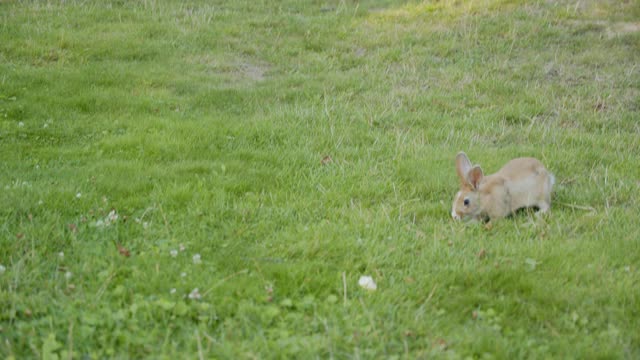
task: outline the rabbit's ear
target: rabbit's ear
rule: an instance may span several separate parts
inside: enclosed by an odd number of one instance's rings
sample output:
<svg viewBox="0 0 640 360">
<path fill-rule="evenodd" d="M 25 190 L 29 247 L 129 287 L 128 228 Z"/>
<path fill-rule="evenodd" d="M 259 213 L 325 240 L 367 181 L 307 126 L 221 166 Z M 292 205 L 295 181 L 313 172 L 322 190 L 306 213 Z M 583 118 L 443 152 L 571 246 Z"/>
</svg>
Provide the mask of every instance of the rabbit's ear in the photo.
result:
<svg viewBox="0 0 640 360">
<path fill-rule="evenodd" d="M 468 183 L 476 190 L 478 190 L 479 185 L 484 176 L 481 167 L 477 165 L 471 168 L 468 173 Z"/>
<path fill-rule="evenodd" d="M 456 157 L 456 171 L 461 183 L 463 186 L 468 184 L 468 180 L 467 175 L 471 167 L 471 163 L 467 155 L 463 152 L 459 152 Z"/>
</svg>

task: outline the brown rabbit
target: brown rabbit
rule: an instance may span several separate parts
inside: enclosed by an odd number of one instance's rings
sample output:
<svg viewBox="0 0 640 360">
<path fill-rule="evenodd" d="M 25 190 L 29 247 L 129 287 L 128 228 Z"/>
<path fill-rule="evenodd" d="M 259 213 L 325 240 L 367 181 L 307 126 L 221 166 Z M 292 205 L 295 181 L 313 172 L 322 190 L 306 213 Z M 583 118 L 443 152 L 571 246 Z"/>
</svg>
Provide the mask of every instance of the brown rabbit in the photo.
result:
<svg viewBox="0 0 640 360">
<path fill-rule="evenodd" d="M 504 217 L 521 208 L 536 207 L 543 213 L 550 209 L 552 187 L 555 182 L 555 177 L 544 166 L 540 161 L 534 158 L 517 158 L 510 161 L 494 174 L 485 176 L 482 170 L 478 165 L 472 166 L 470 160 L 464 152 L 460 152 L 456 157 L 456 166 L 457 174 L 460 180 L 460 190 L 456 195 L 453 203 L 451 215 L 454 219 L 491 221 Z"/>
</svg>

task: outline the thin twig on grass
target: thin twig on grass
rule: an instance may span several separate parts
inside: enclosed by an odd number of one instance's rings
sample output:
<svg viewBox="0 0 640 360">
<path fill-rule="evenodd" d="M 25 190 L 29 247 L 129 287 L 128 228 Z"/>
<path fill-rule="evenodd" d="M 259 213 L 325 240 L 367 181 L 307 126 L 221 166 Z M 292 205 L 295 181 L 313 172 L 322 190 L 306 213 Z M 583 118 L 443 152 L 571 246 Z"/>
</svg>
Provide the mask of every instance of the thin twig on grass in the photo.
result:
<svg viewBox="0 0 640 360">
<path fill-rule="evenodd" d="M 328 340 L 328 343 L 330 359 L 334 360 L 333 348 L 333 344 L 332 344 L 330 332 L 327 320 L 325 319 L 324 318 L 323 325 L 324 325 Z"/>
<path fill-rule="evenodd" d="M 343 303 L 345 307 L 347 304 L 347 289 L 346 276 L 346 272 L 342 272 L 343 288 Z"/>
<path fill-rule="evenodd" d="M 155 207 L 150 207 L 146 208 L 138 220 L 141 222 L 143 221 L 148 212 L 155 210 Z"/>
<path fill-rule="evenodd" d="M 433 287 L 423 305 L 428 303 L 430 301 L 434 294 L 437 287 L 437 282 Z"/>
<path fill-rule="evenodd" d="M 115 272 L 116 271 L 112 272 L 99 289 L 96 295 L 96 301 L 100 299 L 106 289 L 106 288 L 115 275 L 117 273 Z"/>
<path fill-rule="evenodd" d="M 73 322 L 70 322 L 69 326 L 68 335 L 69 348 L 68 353 L 68 359 L 71 360 L 73 359 Z"/>
<path fill-rule="evenodd" d="M 167 218 L 163 210 L 161 205 L 159 205 L 158 208 L 160 211 L 165 227 L 165 229 L 167 237 L 171 238 L 171 235 L 169 226 Z"/>
<path fill-rule="evenodd" d="M 204 358 L 202 350 L 202 345 L 199 333 L 199 332 L 196 328 L 195 332 L 197 343 L 199 359 L 202 360 L 204 360 Z"/>
<path fill-rule="evenodd" d="M 556 204 L 574 209 L 588 211 L 592 212 L 596 212 L 596 209 L 590 206 L 584 206 L 566 203 L 563 203 L 559 202 Z"/>
<path fill-rule="evenodd" d="M 203 293 L 202 296 L 203 297 L 226 281 L 230 279 L 239 275 L 244 274 L 248 272 L 248 269 L 244 269 L 240 271 L 239 271 L 224 278 L 219 281 L 213 286 Z"/>
</svg>

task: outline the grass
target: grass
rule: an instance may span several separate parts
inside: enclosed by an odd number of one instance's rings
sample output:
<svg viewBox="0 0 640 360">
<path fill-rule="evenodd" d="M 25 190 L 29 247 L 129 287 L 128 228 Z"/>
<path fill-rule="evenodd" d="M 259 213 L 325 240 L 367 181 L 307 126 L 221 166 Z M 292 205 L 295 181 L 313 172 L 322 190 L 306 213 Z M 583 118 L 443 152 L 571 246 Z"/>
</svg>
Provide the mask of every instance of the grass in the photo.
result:
<svg viewBox="0 0 640 360">
<path fill-rule="evenodd" d="M 0 2 L 0 270 L 0 353 L 6 358 L 634 358 L 640 357 L 640 245 L 639 207 L 640 5 L 633 1 L 315 1 L 8 1 Z M 539 157 L 558 177 L 551 215 L 540 219 L 526 212 L 498 222 L 491 230 L 450 220 L 450 205 L 457 186 L 453 158 L 462 149 L 491 173 L 511 158 L 524 155 Z M 368 292 L 357 285 L 360 275 L 372 275 L 379 289 Z"/>
</svg>

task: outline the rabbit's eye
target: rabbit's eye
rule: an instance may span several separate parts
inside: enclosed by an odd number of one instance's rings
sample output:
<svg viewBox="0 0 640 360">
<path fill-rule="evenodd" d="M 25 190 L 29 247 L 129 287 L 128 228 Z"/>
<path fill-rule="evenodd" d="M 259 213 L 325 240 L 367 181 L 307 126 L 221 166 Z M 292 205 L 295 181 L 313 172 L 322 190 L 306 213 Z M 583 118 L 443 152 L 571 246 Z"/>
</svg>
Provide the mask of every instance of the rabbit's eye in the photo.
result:
<svg viewBox="0 0 640 360">
<path fill-rule="evenodd" d="M 469 199 L 467 198 L 466 197 L 463 201 L 464 206 L 468 206 L 469 204 Z"/>
</svg>

